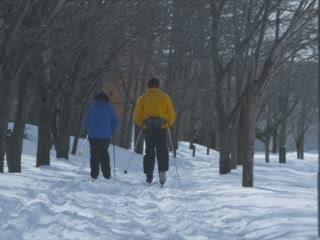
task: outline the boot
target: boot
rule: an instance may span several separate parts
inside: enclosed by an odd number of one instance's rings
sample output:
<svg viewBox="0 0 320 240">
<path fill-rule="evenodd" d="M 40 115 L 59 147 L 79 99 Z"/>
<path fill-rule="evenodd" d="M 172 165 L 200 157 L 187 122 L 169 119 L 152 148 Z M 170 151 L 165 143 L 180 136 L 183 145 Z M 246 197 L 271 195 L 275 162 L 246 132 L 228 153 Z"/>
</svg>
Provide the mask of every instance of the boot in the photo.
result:
<svg viewBox="0 0 320 240">
<path fill-rule="evenodd" d="M 147 174 L 146 177 L 146 183 L 150 185 L 152 183 L 153 179 L 153 175 Z"/>
<path fill-rule="evenodd" d="M 160 185 L 164 185 L 166 181 L 166 175 L 165 171 L 160 171 L 159 174 L 159 181 Z"/>
</svg>

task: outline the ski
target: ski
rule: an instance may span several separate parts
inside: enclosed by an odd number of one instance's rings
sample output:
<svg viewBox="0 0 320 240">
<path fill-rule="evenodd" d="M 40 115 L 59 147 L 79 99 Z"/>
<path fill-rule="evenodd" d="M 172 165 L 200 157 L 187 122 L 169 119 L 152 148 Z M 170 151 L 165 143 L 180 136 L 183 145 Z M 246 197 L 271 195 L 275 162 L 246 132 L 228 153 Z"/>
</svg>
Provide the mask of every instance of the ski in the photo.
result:
<svg viewBox="0 0 320 240">
<path fill-rule="evenodd" d="M 147 186 L 151 186 L 155 183 L 157 182 L 154 180 L 150 183 L 145 182 L 144 184 Z"/>
</svg>

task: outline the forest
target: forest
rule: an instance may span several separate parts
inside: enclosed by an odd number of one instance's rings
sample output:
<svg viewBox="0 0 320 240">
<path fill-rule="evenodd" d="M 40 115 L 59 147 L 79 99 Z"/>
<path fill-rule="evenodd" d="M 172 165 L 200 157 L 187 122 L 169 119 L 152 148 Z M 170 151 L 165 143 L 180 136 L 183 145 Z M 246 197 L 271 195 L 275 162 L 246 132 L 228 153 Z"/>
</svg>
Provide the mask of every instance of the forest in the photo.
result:
<svg viewBox="0 0 320 240">
<path fill-rule="evenodd" d="M 254 184 L 254 143 L 257 138 L 265 144 L 265 162 L 269 161 L 269 151 L 279 154 L 279 163 L 286 163 L 286 144 L 288 135 L 293 134 L 298 158 L 304 159 L 304 146 L 308 129 L 316 122 L 317 112 L 318 44 L 317 21 L 319 12 L 317 0 L 160 0 L 154 1 L 136 0 L 0 0 L 0 172 L 21 172 L 21 160 L 26 124 L 38 125 L 38 138 L 36 166 L 50 165 L 50 150 L 55 149 L 57 158 L 69 159 L 69 154 L 77 154 L 79 138 L 86 138 L 86 132 L 83 128 L 83 118 L 95 94 L 105 90 L 121 119 L 120 126 L 112 142 L 121 147 L 128 149 L 132 147 L 132 140 L 137 138 L 137 131 L 133 124 L 133 110 L 138 97 L 146 91 L 148 81 L 152 76 L 161 80 L 161 88 L 172 98 L 177 115 L 176 123 L 171 130 L 173 139 L 173 153 L 177 150 L 179 141 L 190 142 L 190 148 L 196 150 L 193 143 L 198 143 L 220 152 L 219 163 L 219 174 L 227 174 L 239 166 L 243 166 L 242 186 L 251 188 Z M 143 153 L 143 138 L 135 151 Z M 13 123 L 13 130 L 8 130 L 9 123 Z M 6 160 L 8 169 L 4 169 Z"/>
</svg>

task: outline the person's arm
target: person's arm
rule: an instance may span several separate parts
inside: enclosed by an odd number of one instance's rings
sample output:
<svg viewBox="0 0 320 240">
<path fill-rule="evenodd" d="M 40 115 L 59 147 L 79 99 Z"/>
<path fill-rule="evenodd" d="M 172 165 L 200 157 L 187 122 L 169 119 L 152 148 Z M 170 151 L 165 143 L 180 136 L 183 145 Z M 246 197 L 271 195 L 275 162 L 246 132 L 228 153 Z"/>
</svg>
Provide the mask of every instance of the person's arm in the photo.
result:
<svg viewBox="0 0 320 240">
<path fill-rule="evenodd" d="M 141 97 L 140 97 L 137 102 L 134 110 L 134 123 L 139 126 L 142 127 L 143 121 L 142 117 L 143 115 L 143 107 L 141 99 Z"/>
<path fill-rule="evenodd" d="M 114 134 L 118 126 L 120 121 L 119 122 L 119 118 L 118 115 L 116 111 L 112 106 L 111 108 L 111 122 L 112 130 L 112 134 Z"/>
<path fill-rule="evenodd" d="M 167 106 L 167 111 L 168 117 L 167 122 L 169 127 L 171 127 L 174 123 L 176 118 L 176 114 L 171 100 L 169 96 L 167 94 L 166 98 Z"/>
<path fill-rule="evenodd" d="M 89 129 L 90 123 L 90 108 L 87 112 L 83 122 L 83 129 L 84 127 L 87 131 Z"/>
</svg>

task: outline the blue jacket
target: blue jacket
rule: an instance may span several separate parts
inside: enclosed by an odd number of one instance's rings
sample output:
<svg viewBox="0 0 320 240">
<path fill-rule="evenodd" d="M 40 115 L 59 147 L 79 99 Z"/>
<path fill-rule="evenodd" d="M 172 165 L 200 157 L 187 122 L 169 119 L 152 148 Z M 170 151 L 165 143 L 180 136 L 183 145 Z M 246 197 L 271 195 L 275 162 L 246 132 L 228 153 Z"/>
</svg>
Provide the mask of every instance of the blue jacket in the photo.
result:
<svg viewBox="0 0 320 240">
<path fill-rule="evenodd" d="M 89 138 L 110 138 L 114 134 L 116 129 L 119 124 L 119 119 L 116 112 L 112 106 L 106 101 L 100 100 L 95 100 L 91 107 L 89 109 L 86 115 L 85 122 L 85 128 L 88 129 L 88 134 Z"/>
</svg>

